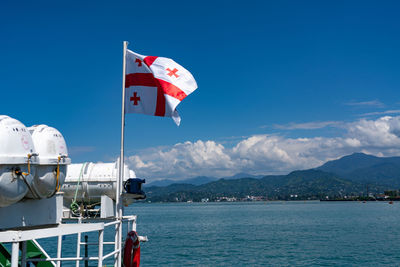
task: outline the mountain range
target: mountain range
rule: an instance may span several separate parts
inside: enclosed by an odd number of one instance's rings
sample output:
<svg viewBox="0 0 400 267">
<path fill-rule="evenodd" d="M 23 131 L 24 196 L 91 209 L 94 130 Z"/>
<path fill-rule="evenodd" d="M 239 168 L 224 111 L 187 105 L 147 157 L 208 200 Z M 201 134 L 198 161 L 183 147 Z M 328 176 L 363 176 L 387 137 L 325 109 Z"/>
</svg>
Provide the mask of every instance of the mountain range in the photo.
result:
<svg viewBox="0 0 400 267">
<path fill-rule="evenodd" d="M 219 178 L 214 177 L 200 176 L 177 181 L 178 180 L 167 179 L 157 180 L 145 185 L 146 187 L 155 186 L 167 186 L 171 184 L 177 183 L 184 184 L 200 185 L 204 184 L 221 179 L 238 179 L 246 177 L 247 178 L 261 178 L 265 175 L 253 175 L 245 173 L 239 173 L 232 176 Z"/>
<path fill-rule="evenodd" d="M 369 192 L 376 193 L 400 188 L 400 157 L 377 157 L 361 153 L 355 153 L 336 160 L 329 161 L 319 167 L 314 169 L 294 171 L 286 175 L 253 176 L 246 174 L 239 174 L 234 176 L 217 179 L 212 177 L 197 177 L 177 182 L 168 181 L 162 186 L 162 182 L 149 184 L 145 189 L 149 200 L 154 201 L 185 201 L 189 200 L 200 201 L 203 197 L 212 200 L 225 196 L 241 198 L 248 196 L 263 196 L 269 199 L 291 199 L 291 196 L 297 195 L 299 199 L 321 199 L 327 196 L 331 198 L 337 197 L 365 195 Z"/>
<path fill-rule="evenodd" d="M 337 160 L 330 161 L 319 167 L 316 169 L 334 173 L 346 179 L 357 182 L 368 184 L 373 184 L 391 187 L 400 188 L 400 157 L 377 157 L 361 153 L 354 153 L 354 154 L 343 157 Z"/>
</svg>

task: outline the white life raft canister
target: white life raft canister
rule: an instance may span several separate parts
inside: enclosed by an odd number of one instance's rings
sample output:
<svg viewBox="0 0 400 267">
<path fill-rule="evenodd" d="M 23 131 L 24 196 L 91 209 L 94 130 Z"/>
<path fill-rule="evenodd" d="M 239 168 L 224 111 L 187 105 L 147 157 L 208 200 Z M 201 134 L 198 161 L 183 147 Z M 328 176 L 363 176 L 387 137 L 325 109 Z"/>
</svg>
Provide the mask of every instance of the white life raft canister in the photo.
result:
<svg viewBox="0 0 400 267">
<path fill-rule="evenodd" d="M 31 183 L 35 174 L 37 159 L 35 148 L 30 134 L 26 127 L 19 121 L 8 116 L 0 115 L 0 207 L 5 207 L 17 202 L 23 198 L 31 188 Z"/>
<path fill-rule="evenodd" d="M 64 181 L 66 176 L 66 171 L 67 165 L 71 163 L 71 159 L 69 158 L 65 140 L 61 133 L 55 128 L 44 125 L 36 125 L 28 128 L 29 132 L 31 133 L 34 145 L 38 155 L 38 159 L 36 172 L 33 178 L 32 185 L 34 193 L 28 191 L 27 198 L 45 198 L 50 197 L 56 193 L 60 188 Z"/>
</svg>

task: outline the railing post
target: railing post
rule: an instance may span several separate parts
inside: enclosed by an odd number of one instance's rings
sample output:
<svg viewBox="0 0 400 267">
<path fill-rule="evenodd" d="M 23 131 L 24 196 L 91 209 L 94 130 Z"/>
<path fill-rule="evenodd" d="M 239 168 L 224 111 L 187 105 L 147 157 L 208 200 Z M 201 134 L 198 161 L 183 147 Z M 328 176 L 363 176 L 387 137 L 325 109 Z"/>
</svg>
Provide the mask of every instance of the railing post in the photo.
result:
<svg viewBox="0 0 400 267">
<path fill-rule="evenodd" d="M 85 256 L 87 259 L 88 255 L 88 235 L 85 235 Z M 85 267 L 86 267 L 90 266 L 88 264 L 88 260 L 85 260 Z"/>
<path fill-rule="evenodd" d="M 80 253 L 81 239 L 81 234 L 80 231 L 77 235 L 77 244 L 76 257 L 78 258 L 80 257 Z M 79 267 L 79 262 L 81 261 L 77 260 L 76 263 L 76 267 Z"/>
<path fill-rule="evenodd" d="M 59 235 L 58 237 L 57 252 L 57 258 L 61 258 L 62 256 L 62 235 Z M 58 260 L 56 265 L 58 266 L 56 267 L 60 267 L 61 266 L 61 262 L 62 261 Z"/>
<path fill-rule="evenodd" d="M 98 267 L 102 267 L 103 257 L 103 246 L 104 232 L 104 228 L 103 230 L 99 230 L 98 245 L 99 246 L 98 253 Z"/>
<path fill-rule="evenodd" d="M 19 250 L 19 242 L 13 242 L 12 244 L 12 248 L 11 263 L 11 267 L 18 267 Z"/>
<path fill-rule="evenodd" d="M 136 223 L 136 219 L 133 219 L 132 222 L 132 226 L 131 230 L 136 232 L 136 227 L 137 229 L 136 225 L 137 227 Z"/>
<path fill-rule="evenodd" d="M 116 224 L 115 227 L 115 234 L 114 238 L 115 242 L 114 246 L 114 250 L 118 250 L 119 248 L 119 237 L 118 239 L 119 233 L 119 228 L 120 224 Z M 119 264 L 117 263 L 119 263 L 118 258 L 120 252 L 118 252 L 118 253 L 114 255 L 115 262 L 114 263 L 114 267 L 121 267 L 117 265 Z"/>
<path fill-rule="evenodd" d="M 19 244 L 21 244 L 21 267 L 26 267 L 26 258 L 27 246 L 27 242 L 25 241 L 23 241 Z"/>
</svg>

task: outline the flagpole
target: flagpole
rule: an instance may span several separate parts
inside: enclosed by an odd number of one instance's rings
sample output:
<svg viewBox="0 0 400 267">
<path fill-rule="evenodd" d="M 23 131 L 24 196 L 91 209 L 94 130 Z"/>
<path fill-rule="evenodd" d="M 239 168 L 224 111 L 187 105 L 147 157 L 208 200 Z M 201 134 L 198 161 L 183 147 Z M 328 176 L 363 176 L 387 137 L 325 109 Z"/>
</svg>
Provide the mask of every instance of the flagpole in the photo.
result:
<svg viewBox="0 0 400 267">
<path fill-rule="evenodd" d="M 124 175 L 124 139 L 125 117 L 125 86 L 126 64 L 126 51 L 128 43 L 127 41 L 123 41 L 123 60 L 122 83 L 122 102 L 121 125 L 121 146 L 120 151 L 119 170 L 119 174 L 116 185 L 116 217 L 120 222 L 117 226 L 115 237 L 115 249 L 119 250 L 118 256 L 116 260 L 116 266 L 118 267 L 122 266 L 121 256 L 122 252 L 122 218 L 123 214 L 122 209 L 122 183 Z"/>
</svg>

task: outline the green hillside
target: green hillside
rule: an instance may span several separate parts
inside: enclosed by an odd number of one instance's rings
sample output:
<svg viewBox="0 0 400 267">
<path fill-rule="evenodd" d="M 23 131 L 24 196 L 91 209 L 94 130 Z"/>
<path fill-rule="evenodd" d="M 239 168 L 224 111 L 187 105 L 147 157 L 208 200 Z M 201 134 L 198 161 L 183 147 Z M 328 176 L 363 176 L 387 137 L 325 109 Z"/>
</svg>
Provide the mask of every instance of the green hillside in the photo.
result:
<svg viewBox="0 0 400 267">
<path fill-rule="evenodd" d="M 392 189 L 396 189 L 400 188 L 400 157 L 377 157 L 360 153 L 356 153 L 351 155 L 343 157 L 337 160 L 330 161 L 316 169 L 334 173 L 345 179 L 365 184 L 376 185 L 381 185 Z"/>
<path fill-rule="evenodd" d="M 201 201 L 202 198 L 208 198 L 212 201 L 224 196 L 227 197 L 244 198 L 248 196 L 262 196 L 272 200 L 284 200 L 291 199 L 291 195 L 298 195 L 297 199 L 318 199 L 328 197 L 338 197 L 346 195 L 358 195 L 363 192 L 365 186 L 338 177 L 334 174 L 325 172 L 318 170 L 307 170 L 305 171 L 296 171 L 287 175 L 275 176 L 266 176 L 260 179 L 250 178 L 246 178 L 231 180 L 223 179 L 213 182 L 197 186 L 184 184 L 173 184 L 166 187 L 149 187 L 146 192 L 149 200 L 154 201 Z"/>
<path fill-rule="evenodd" d="M 205 198 L 214 201 L 223 197 L 234 197 L 238 199 L 242 199 L 248 196 L 261 196 L 266 199 L 275 200 L 285 200 L 292 199 L 297 195 L 296 199 L 320 199 L 328 197 L 331 198 L 340 198 L 344 196 L 364 196 L 368 193 L 382 193 L 386 190 L 395 190 L 400 188 L 400 157 L 382 158 L 360 153 L 356 153 L 336 160 L 327 162 L 319 168 L 292 172 L 287 175 L 270 175 L 259 178 L 221 179 L 211 182 L 197 185 L 191 184 L 173 184 L 166 186 L 152 186 L 146 187 L 147 199 L 151 201 L 200 201 Z"/>
</svg>

